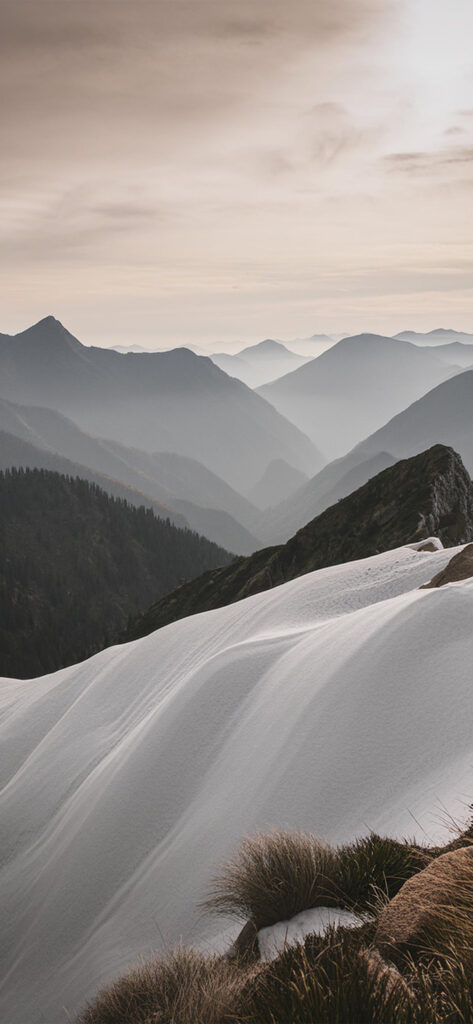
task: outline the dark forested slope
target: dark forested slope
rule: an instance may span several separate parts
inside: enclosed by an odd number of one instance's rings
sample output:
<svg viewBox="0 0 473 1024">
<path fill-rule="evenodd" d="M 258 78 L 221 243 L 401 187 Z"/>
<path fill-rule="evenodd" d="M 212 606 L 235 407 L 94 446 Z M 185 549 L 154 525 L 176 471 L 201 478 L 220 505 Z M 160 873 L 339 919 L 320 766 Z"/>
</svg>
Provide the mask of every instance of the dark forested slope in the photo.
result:
<svg viewBox="0 0 473 1024">
<path fill-rule="evenodd" d="M 24 678 L 48 672 L 83 659 L 104 645 L 108 637 L 125 627 L 128 620 L 181 581 L 228 562 L 232 555 L 189 530 L 179 529 L 168 521 L 156 518 L 151 509 L 133 507 L 125 501 L 111 497 L 94 484 L 46 470 L 12 470 L 0 473 L 0 674 Z"/>
</svg>

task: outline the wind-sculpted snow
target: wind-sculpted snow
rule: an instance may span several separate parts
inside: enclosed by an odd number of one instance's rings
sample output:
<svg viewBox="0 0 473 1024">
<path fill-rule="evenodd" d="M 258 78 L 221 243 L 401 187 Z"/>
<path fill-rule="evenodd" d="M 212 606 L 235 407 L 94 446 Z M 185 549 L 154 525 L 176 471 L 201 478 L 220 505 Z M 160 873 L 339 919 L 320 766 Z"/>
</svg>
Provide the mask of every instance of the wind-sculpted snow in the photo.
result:
<svg viewBox="0 0 473 1024">
<path fill-rule="evenodd" d="M 436 590 L 418 590 L 449 562 L 456 549 L 421 552 L 407 547 L 361 561 L 321 570 L 231 606 L 179 621 L 139 641 L 104 651 L 85 663 L 33 681 L 4 680 L 0 685 L 1 850 L 0 897 L 2 904 L 0 1018 L 10 1024 L 54 1024 L 65 1019 L 63 1006 L 73 1015 L 85 999 L 141 955 L 177 941 L 211 943 L 228 923 L 207 918 L 198 907 L 217 868 L 246 833 L 276 827 L 309 829 L 336 843 L 373 829 L 433 841 L 445 833 L 445 814 L 462 817 L 473 792 L 473 705 L 471 701 L 473 582 L 469 580 Z"/>
</svg>

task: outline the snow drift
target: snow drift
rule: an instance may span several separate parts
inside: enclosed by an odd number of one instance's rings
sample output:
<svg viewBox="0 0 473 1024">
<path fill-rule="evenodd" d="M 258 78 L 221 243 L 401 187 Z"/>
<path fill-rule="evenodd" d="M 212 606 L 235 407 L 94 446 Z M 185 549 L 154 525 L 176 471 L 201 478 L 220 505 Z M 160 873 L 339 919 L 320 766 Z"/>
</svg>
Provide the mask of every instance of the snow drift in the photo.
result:
<svg viewBox="0 0 473 1024">
<path fill-rule="evenodd" d="M 14 1024 L 64 1021 L 64 1006 L 73 1015 L 88 996 L 140 957 L 182 938 L 186 943 L 214 942 L 223 922 L 205 917 L 197 906 L 218 866 L 246 833 L 276 827 L 309 829 L 334 842 L 348 840 L 372 828 L 395 836 L 408 835 L 432 841 L 445 836 L 447 813 L 463 818 L 473 790 L 473 707 L 471 695 L 473 580 L 424 591 L 417 589 L 445 566 L 456 549 L 423 552 L 406 547 L 367 559 L 318 571 L 228 607 L 181 620 L 141 640 L 105 651 L 86 662 L 33 681 L 3 680 L 0 685 L 1 850 L 0 895 L 2 905 L 0 1018 Z"/>
</svg>

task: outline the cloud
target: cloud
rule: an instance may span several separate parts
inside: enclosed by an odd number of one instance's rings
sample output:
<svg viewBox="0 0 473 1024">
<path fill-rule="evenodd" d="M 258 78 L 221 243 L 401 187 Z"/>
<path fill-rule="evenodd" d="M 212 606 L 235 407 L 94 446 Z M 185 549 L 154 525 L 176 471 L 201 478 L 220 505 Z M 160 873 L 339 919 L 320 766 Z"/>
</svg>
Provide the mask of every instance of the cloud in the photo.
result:
<svg viewBox="0 0 473 1024">
<path fill-rule="evenodd" d="M 409 175 L 428 174 L 440 172 L 446 168 L 473 164 L 473 146 L 458 146 L 430 152 L 403 152 L 387 154 L 383 159 L 389 168 Z M 450 129 L 449 134 L 453 134 Z"/>
<path fill-rule="evenodd" d="M 209 332 L 278 332 L 273 311 L 298 333 L 310 334 L 314 325 L 302 322 L 316 294 L 322 310 L 337 321 L 324 325 L 336 331 L 343 312 L 344 276 L 347 294 L 363 280 L 349 267 L 361 259 L 376 264 L 375 287 L 393 289 L 414 237 L 428 238 L 431 222 L 442 220 L 442 237 L 462 248 L 466 221 L 463 201 L 439 190 L 451 182 L 462 188 L 471 168 L 471 100 L 466 90 L 442 93 L 442 110 L 437 113 L 444 63 L 437 65 L 439 83 L 421 63 L 417 44 L 409 54 L 409 4 L 400 0 L 143 0 L 0 0 L 0 89 L 4 100 L 1 113 L 0 189 L 3 283 L 13 314 L 43 291 L 48 309 L 57 298 L 59 313 L 87 334 L 88 308 L 96 340 L 119 293 L 121 332 L 128 302 L 130 323 L 159 324 L 169 344 L 177 331 L 186 341 Z M 428 48 L 429 13 L 416 29 Z M 336 306 L 328 284 L 339 280 Z M 434 201 L 425 186 L 426 179 L 436 192 Z"/>
</svg>

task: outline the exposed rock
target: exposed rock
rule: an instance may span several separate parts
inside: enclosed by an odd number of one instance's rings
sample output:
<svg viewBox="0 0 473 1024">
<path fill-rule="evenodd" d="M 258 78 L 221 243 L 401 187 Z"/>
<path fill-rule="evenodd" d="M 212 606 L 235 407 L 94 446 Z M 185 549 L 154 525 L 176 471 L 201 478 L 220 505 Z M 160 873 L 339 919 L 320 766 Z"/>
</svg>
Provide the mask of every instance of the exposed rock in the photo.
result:
<svg viewBox="0 0 473 1024">
<path fill-rule="evenodd" d="M 286 544 L 261 550 L 248 557 L 237 558 L 228 566 L 209 572 L 185 584 L 162 599 L 134 623 L 120 639 L 124 641 L 138 638 L 182 617 L 227 605 L 256 593 L 264 591 L 317 569 L 365 557 L 412 542 L 419 543 L 437 536 L 445 547 L 473 540 L 473 485 L 460 457 L 450 448 L 437 444 L 428 451 L 387 468 L 350 495 L 334 504 L 297 533 Z"/>
<path fill-rule="evenodd" d="M 446 567 L 433 577 L 430 582 L 423 585 L 420 589 L 438 588 L 450 583 L 458 582 L 473 577 L 473 544 L 469 544 L 460 551 L 456 553 Z"/>
<path fill-rule="evenodd" d="M 225 959 L 243 959 L 258 960 L 260 955 L 258 941 L 258 930 L 254 922 L 250 919 L 246 923 L 240 932 L 232 945 L 225 955 Z"/>
<path fill-rule="evenodd" d="M 406 953 L 420 952 L 426 948 L 445 946 L 450 939 L 461 934 L 466 920 L 473 913 L 473 845 L 444 854 L 434 860 L 425 868 L 406 882 L 397 894 L 380 913 L 375 938 L 375 945 L 384 957 L 395 962 Z"/>
</svg>

